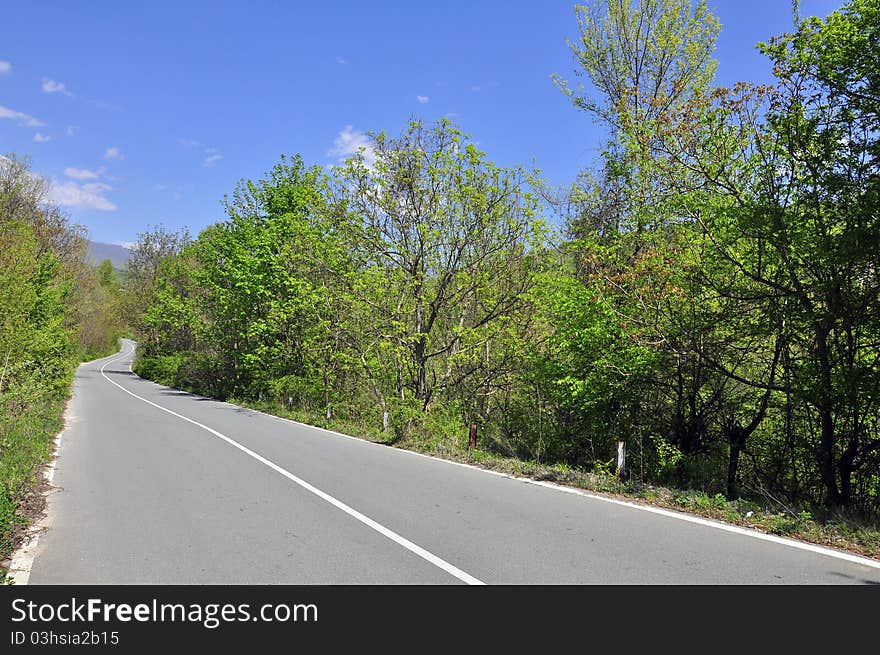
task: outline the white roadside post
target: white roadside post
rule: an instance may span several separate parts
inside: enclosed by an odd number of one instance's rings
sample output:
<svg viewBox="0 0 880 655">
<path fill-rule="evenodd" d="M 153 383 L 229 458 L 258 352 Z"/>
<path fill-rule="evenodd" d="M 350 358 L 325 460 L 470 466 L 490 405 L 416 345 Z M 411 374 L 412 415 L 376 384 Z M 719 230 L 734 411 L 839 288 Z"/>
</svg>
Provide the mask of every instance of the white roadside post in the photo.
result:
<svg viewBox="0 0 880 655">
<path fill-rule="evenodd" d="M 618 479 L 621 479 L 624 471 L 625 463 L 625 442 L 621 440 L 617 442 L 617 475 Z"/>
</svg>

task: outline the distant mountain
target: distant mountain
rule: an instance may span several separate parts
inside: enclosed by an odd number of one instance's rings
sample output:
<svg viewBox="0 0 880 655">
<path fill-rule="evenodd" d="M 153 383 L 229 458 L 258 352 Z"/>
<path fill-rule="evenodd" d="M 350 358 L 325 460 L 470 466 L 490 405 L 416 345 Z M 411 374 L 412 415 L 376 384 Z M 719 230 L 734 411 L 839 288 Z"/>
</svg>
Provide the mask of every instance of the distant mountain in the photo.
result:
<svg viewBox="0 0 880 655">
<path fill-rule="evenodd" d="M 131 250 L 119 245 L 89 241 L 87 257 L 89 262 L 93 265 L 99 265 L 104 259 L 109 259 L 115 268 L 121 270 L 125 270 Z"/>
</svg>

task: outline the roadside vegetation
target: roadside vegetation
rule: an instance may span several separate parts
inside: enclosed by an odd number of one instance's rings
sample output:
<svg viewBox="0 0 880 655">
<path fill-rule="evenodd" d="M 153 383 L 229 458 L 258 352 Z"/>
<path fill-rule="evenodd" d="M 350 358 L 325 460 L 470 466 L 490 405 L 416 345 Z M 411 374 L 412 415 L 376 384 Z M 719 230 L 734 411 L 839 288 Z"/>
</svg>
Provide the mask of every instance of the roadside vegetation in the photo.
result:
<svg viewBox="0 0 880 655">
<path fill-rule="evenodd" d="M 117 340 L 123 329 L 119 277 L 108 260 L 95 269 L 86 262 L 86 242 L 82 228 L 71 224 L 58 209 L 46 200 L 47 183 L 29 170 L 27 161 L 11 157 L 0 158 L 0 562 L 9 557 L 17 539 L 32 516 L 42 509 L 42 499 L 36 492 L 40 485 L 41 465 L 51 457 L 53 437 L 62 429 L 62 414 L 76 365 L 81 361 L 115 352 Z"/>
<path fill-rule="evenodd" d="M 580 36 L 569 44 L 586 90 L 557 75 L 555 84 L 578 108 L 607 129 L 601 157 L 568 189 L 551 189 L 535 171 L 497 165 L 451 122 L 412 120 L 396 136 L 377 132 L 359 154 L 329 172 L 295 155 L 283 158 L 260 180 L 242 181 L 225 202 L 226 218 L 192 237 L 158 228 L 141 235 L 128 282 L 130 313 L 140 345 L 135 371 L 157 381 L 399 446 L 650 501 L 877 555 L 880 506 L 880 152 L 879 134 L 880 2 L 852 0 L 825 19 L 796 17 L 794 31 L 758 45 L 773 65 L 775 84 L 718 86 L 712 56 L 720 25 L 702 0 L 593 1 L 575 9 Z M 614 473 L 619 441 L 625 442 L 628 462 L 620 480 Z"/>
</svg>

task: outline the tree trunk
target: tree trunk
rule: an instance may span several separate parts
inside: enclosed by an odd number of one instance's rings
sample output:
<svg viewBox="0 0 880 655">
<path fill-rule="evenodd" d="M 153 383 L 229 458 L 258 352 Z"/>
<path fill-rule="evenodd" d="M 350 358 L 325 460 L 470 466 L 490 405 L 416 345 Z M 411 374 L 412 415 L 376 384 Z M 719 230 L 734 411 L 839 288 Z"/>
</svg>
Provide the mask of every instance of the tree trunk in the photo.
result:
<svg viewBox="0 0 880 655">
<path fill-rule="evenodd" d="M 826 490 L 826 502 L 830 509 L 841 506 L 842 499 L 837 482 L 834 450 L 836 441 L 836 436 L 834 423 L 831 374 L 831 368 L 827 342 L 829 331 L 825 326 L 817 326 L 815 331 L 816 335 L 816 350 L 818 358 L 820 386 L 816 405 L 819 412 L 821 430 L 820 437 L 819 472 Z"/>
<path fill-rule="evenodd" d="M 726 494 L 728 500 L 732 500 L 738 497 L 738 490 L 736 482 L 741 451 L 742 447 L 740 442 L 738 436 L 732 436 L 729 446 L 729 455 Z"/>
<path fill-rule="evenodd" d="M 820 474 L 826 489 L 826 502 L 831 509 L 841 505 L 841 495 L 837 483 L 834 462 L 834 448 L 835 436 L 832 412 L 824 408 L 819 408 L 821 428 L 819 463 Z"/>
<path fill-rule="evenodd" d="M 852 478 L 856 468 L 855 463 L 855 458 L 858 451 L 857 442 L 857 436 L 851 438 L 852 442 L 843 454 L 837 466 L 840 480 L 840 497 L 841 505 L 846 506 L 850 505 L 852 498 Z"/>
</svg>

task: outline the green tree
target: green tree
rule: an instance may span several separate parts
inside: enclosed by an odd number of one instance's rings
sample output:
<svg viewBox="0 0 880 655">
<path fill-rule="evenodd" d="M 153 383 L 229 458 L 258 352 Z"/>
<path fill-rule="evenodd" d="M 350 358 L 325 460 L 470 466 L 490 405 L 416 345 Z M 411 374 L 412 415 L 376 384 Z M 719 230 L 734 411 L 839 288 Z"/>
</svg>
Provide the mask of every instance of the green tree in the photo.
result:
<svg viewBox="0 0 880 655">
<path fill-rule="evenodd" d="M 699 221 L 711 247 L 715 269 L 709 272 L 719 295 L 734 302 L 733 311 L 767 317 L 772 325 L 764 333 L 778 344 L 782 370 L 780 378 L 742 375 L 715 360 L 711 363 L 731 378 L 784 397 L 786 431 L 799 430 L 803 437 L 802 455 L 811 458 L 827 506 L 876 507 L 878 487 L 878 361 L 877 352 L 880 243 L 878 239 L 878 99 L 877 88 L 878 48 L 871 38 L 880 28 L 877 0 L 854 0 L 824 20 L 812 18 L 798 22 L 795 32 L 772 40 L 761 48 L 773 61 L 777 84 L 771 89 L 742 86 L 717 91 L 682 111 L 672 123 L 691 126 L 691 138 L 666 140 L 669 160 L 696 175 L 696 182 L 709 193 L 688 195 L 692 215 Z"/>
<path fill-rule="evenodd" d="M 422 411 L 479 377 L 483 391 L 500 372 L 491 365 L 494 349 L 502 345 L 504 329 L 524 308 L 523 294 L 534 284 L 533 272 L 538 268 L 545 230 L 524 170 L 496 167 L 450 121 L 442 120 L 430 127 L 415 119 L 399 137 L 391 138 L 382 133 L 371 137 L 372 160 L 369 166 L 363 152 L 337 169 L 335 191 L 341 216 L 340 225 L 356 263 L 346 282 L 366 318 L 360 322 L 356 345 L 382 404 L 387 395 L 405 400 L 410 396 Z M 386 357 L 391 366 L 380 363 Z"/>
<path fill-rule="evenodd" d="M 661 148 L 671 115 L 707 92 L 716 69 L 712 54 L 720 25 L 703 2 L 647 0 L 639 2 L 612 0 L 576 7 L 581 34 L 578 43 L 569 43 L 578 65 L 577 74 L 589 78 L 595 94 L 576 92 L 557 77 L 556 82 L 578 108 L 591 112 L 608 129 L 609 137 L 598 173 L 583 172 L 567 198 L 568 257 L 581 286 L 564 286 L 592 306 L 578 318 L 584 344 L 566 337 L 570 355 L 558 354 L 572 368 L 554 373 L 557 381 L 580 380 L 569 392 L 595 390 L 595 404 L 581 407 L 582 416 L 592 424 L 593 450 L 608 454 L 617 438 L 637 440 L 641 455 L 645 440 L 673 445 L 686 456 L 675 473 L 677 483 L 690 483 L 693 476 L 686 468 L 692 458 L 707 456 L 719 434 L 714 426 L 728 390 L 721 376 L 701 362 L 698 350 L 711 340 L 717 317 L 706 303 L 696 275 L 703 246 L 696 224 L 682 209 L 681 190 L 668 184 L 670 161 Z M 589 363 L 571 354 L 589 352 L 588 340 L 600 335 L 609 358 L 591 354 Z M 569 327 L 553 321 L 560 334 L 569 334 Z M 589 330 L 582 322 L 592 320 L 603 323 Z M 570 301 L 560 298 L 564 308 Z"/>
<path fill-rule="evenodd" d="M 587 4 L 574 6 L 580 33 L 577 42 L 567 42 L 578 64 L 576 75 L 588 78 L 598 95 L 584 94 L 582 88 L 574 89 L 558 75 L 553 75 L 557 85 L 580 108 L 598 116 L 615 128 L 630 131 L 639 123 L 648 122 L 682 101 L 695 90 L 705 89 L 712 82 L 717 64 L 711 57 L 721 25 L 703 0 L 695 3 L 691 0 L 592 0 Z"/>
<path fill-rule="evenodd" d="M 123 296 L 124 312 L 130 325 L 138 333 L 142 346 L 148 350 L 156 347 L 159 336 L 155 331 L 151 331 L 144 321 L 144 313 L 149 310 L 156 288 L 162 261 L 179 253 L 191 240 L 187 228 L 175 233 L 161 225 L 147 229 L 138 235 L 138 239 L 130 254 L 126 267 L 123 285 L 124 291 Z"/>
<path fill-rule="evenodd" d="M 106 259 L 101 262 L 97 268 L 97 275 L 99 284 L 105 289 L 112 291 L 119 287 L 119 277 L 112 263 L 109 259 Z"/>
<path fill-rule="evenodd" d="M 166 257 L 160 262 L 144 327 L 157 335 L 153 354 L 193 351 L 188 383 L 225 397 L 232 394 L 255 397 L 270 393 L 277 397 L 312 401 L 321 396 L 329 405 L 340 364 L 337 352 L 341 346 L 335 335 L 340 317 L 339 302 L 330 271 L 344 267 L 345 253 L 338 247 L 325 211 L 326 177 L 319 167 L 306 168 L 299 156 L 283 159 L 260 181 L 242 181 L 225 203 L 227 220 L 209 227 L 175 256 Z"/>
</svg>

